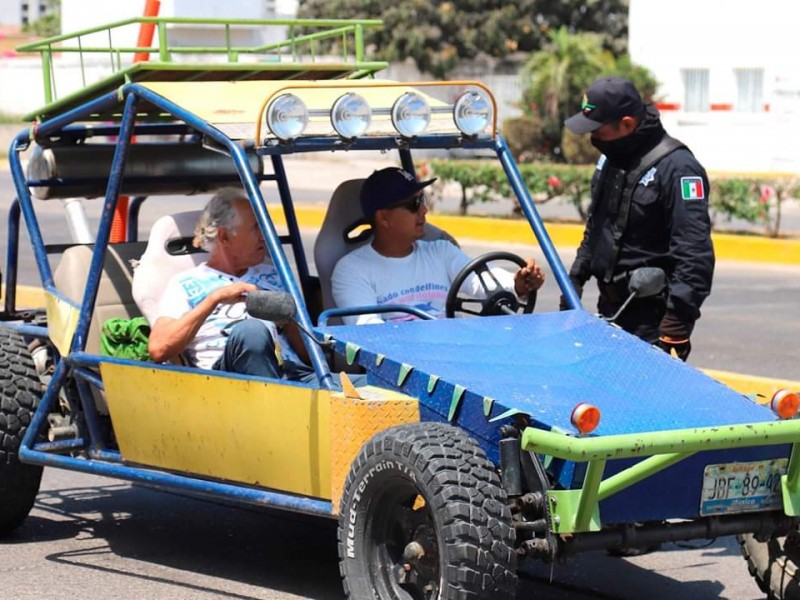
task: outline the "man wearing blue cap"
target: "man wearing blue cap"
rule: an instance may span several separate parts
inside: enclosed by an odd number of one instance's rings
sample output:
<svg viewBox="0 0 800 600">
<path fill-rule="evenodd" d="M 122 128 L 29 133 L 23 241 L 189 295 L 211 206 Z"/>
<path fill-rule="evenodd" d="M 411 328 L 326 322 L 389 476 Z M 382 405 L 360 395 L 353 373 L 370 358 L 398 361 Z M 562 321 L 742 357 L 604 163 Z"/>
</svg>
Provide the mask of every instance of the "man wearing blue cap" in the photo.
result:
<svg viewBox="0 0 800 600">
<path fill-rule="evenodd" d="M 628 295 L 628 281 L 631 271 L 643 266 L 661 267 L 667 273 L 668 289 L 664 296 L 634 300 L 616 321 L 622 328 L 686 361 L 691 349 L 690 337 L 701 306 L 711 289 L 714 260 L 708 204 L 709 182 L 705 171 L 686 146 L 666 134 L 656 107 L 645 103 L 632 83 L 620 77 L 603 77 L 594 82 L 583 97 L 580 112 L 565 120 L 565 126 L 575 134 L 590 134 L 592 143 L 602 154 L 592 180 L 592 198 L 583 239 L 569 274 L 580 296 L 584 284 L 592 276 L 597 279 L 599 291 L 598 311 L 605 316 L 614 315 Z M 562 297 L 562 308 L 568 307 Z"/>
<path fill-rule="evenodd" d="M 394 166 L 376 171 L 366 179 L 361 189 L 360 200 L 364 218 L 372 225 L 373 241 L 342 257 L 335 267 L 332 276 L 332 293 L 338 308 L 390 304 L 403 304 L 421 309 L 438 318 L 444 316 L 446 297 L 453 279 L 471 259 L 448 240 L 422 241 L 427 210 L 424 189 L 436 180 L 419 181 L 410 173 Z M 532 258 L 514 274 L 501 269 L 491 269 L 492 273 L 504 288 L 515 291 L 521 299 L 540 288 L 544 281 L 544 274 Z M 388 313 L 363 315 L 343 318 L 347 324 L 380 323 L 389 320 L 414 318 L 404 314 Z M 479 298 L 483 292 L 480 280 L 474 277 L 467 279 L 468 294 Z"/>
</svg>

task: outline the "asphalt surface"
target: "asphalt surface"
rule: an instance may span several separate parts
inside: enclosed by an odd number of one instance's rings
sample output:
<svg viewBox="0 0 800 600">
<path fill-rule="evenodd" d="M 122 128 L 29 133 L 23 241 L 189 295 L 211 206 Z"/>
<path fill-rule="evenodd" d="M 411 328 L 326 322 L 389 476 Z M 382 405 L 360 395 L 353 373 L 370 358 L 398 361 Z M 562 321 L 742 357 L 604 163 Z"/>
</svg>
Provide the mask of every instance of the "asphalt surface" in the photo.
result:
<svg viewBox="0 0 800 600">
<path fill-rule="evenodd" d="M 334 524 L 328 520 L 231 508 L 154 491 L 114 480 L 49 469 L 32 514 L 14 536 L 0 543 L 0 598 L 58 598 L 67 600 L 91 597 L 127 599 L 156 598 L 208 600 L 214 598 L 256 599 L 343 598 L 338 573 Z M 800 268 L 722 262 L 717 269 L 714 287 L 696 331 L 691 362 L 697 366 L 799 380 L 800 321 L 796 317 L 800 287 Z M 566 564 L 548 565 L 532 563 L 524 567 L 519 590 L 519 598 L 587 599 L 633 599 L 647 596 L 652 600 L 708 598 L 754 599 L 763 597 L 750 577 L 733 539 L 725 538 L 706 546 L 698 542 L 687 547 L 668 544 L 658 553 L 625 560 L 598 553 L 583 555 Z M 59 202 L 40 204 L 41 226 L 55 241 L 69 241 Z M 141 212 L 144 232 L 158 213 L 200 206 L 199 198 L 185 200 L 159 199 Z M 316 203 L 328 197 L 315 173 L 307 173 L 308 186 L 297 185 L 295 197 Z M 558 292 L 550 279 L 541 293 L 536 310 L 555 310 Z M 0 226 L 4 232 L 9 197 L 7 175 L 0 174 Z M 21 283 L 38 283 L 31 256 L 21 253 Z M 464 242 L 465 251 L 476 256 L 497 246 Z M 502 245 L 520 254 L 538 256 L 535 247 Z M 563 249 L 562 257 L 568 263 L 575 249 Z M 587 292 L 587 307 L 594 302 L 593 292 Z M 309 235 L 305 246 L 310 253 L 312 239 Z M 99 200 L 89 211 L 97 212 Z M 5 261 L 5 247 L 0 256 Z"/>
<path fill-rule="evenodd" d="M 0 543 L 0 597 L 18 600 L 108 598 L 123 600 L 159 599 L 180 600 L 211 600 L 217 598 L 244 600 L 303 599 L 330 600 L 343 598 L 338 569 L 334 521 L 232 508 L 154 491 L 108 479 L 48 469 L 33 512 L 16 534 Z M 534 598 L 566 600 L 635 600 L 713 599 L 752 600 L 763 597 L 750 577 L 733 538 L 723 538 L 708 545 L 702 542 L 681 546 L 667 543 L 660 552 L 636 558 L 620 559 L 598 552 L 582 555 L 565 564 L 530 563 L 523 566 L 518 591 L 519 600 Z"/>
</svg>

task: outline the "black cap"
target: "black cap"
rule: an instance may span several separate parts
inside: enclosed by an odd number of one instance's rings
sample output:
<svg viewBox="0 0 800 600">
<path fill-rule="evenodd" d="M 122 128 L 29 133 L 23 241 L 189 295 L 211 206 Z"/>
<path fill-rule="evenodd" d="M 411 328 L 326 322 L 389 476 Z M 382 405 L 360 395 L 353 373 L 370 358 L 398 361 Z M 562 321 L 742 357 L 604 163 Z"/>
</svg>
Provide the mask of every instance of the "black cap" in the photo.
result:
<svg viewBox="0 0 800 600">
<path fill-rule="evenodd" d="M 564 124 L 572 132 L 578 134 L 590 133 L 605 123 L 618 121 L 625 116 L 639 117 L 645 110 L 645 104 L 632 82 L 626 79 L 614 76 L 607 76 L 593 82 L 584 95 L 582 100 L 580 112 L 565 120 Z"/>
<path fill-rule="evenodd" d="M 388 167 L 373 172 L 365 181 L 361 189 L 360 202 L 364 216 L 369 220 L 373 218 L 376 211 L 391 207 L 413 196 L 421 190 L 435 182 L 436 178 L 423 181 L 418 181 L 411 173 L 396 167 Z"/>
</svg>

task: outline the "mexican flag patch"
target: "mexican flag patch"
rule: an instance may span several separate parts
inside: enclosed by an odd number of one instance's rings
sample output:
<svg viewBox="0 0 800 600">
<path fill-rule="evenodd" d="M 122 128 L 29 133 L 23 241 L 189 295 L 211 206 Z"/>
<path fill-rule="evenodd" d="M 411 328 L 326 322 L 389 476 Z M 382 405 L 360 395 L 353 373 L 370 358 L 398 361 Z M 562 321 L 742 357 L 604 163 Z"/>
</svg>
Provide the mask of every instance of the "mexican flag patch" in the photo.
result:
<svg viewBox="0 0 800 600">
<path fill-rule="evenodd" d="M 702 177 L 681 177 L 682 200 L 701 200 L 705 198 L 705 192 Z"/>
</svg>

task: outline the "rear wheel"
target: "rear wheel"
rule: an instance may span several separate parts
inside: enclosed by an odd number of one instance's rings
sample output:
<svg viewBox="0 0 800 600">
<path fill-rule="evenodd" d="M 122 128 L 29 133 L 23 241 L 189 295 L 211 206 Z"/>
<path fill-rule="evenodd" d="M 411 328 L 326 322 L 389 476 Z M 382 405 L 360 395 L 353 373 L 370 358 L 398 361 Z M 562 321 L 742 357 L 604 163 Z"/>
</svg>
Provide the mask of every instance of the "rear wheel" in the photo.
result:
<svg viewBox="0 0 800 600">
<path fill-rule="evenodd" d="M 477 444 L 458 429 L 447 425 L 425 423 L 395 427 L 378 434 L 363 447 L 352 466 L 346 483 L 342 502 L 339 531 L 340 566 L 347 597 L 415 600 L 470 598 L 477 600 L 509 600 L 515 597 L 517 578 L 515 568 L 514 533 L 506 497 L 494 468 Z"/>
<path fill-rule="evenodd" d="M 772 600 L 800 600 L 800 533 L 795 529 L 784 537 L 772 538 L 765 542 L 760 542 L 751 534 L 737 536 L 743 556 L 747 562 L 750 573 L 755 579 L 762 591 L 766 593 L 768 598 Z"/>
<path fill-rule="evenodd" d="M 19 447 L 41 396 L 41 384 L 28 348 L 21 336 L 8 328 L 0 328 L 0 536 L 8 534 L 22 523 L 29 513 L 39 489 L 42 472 L 42 467 L 19 463 L 18 457 Z"/>
</svg>

